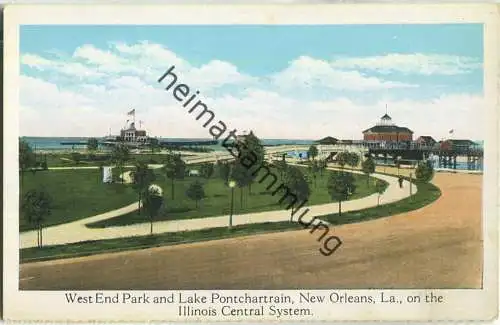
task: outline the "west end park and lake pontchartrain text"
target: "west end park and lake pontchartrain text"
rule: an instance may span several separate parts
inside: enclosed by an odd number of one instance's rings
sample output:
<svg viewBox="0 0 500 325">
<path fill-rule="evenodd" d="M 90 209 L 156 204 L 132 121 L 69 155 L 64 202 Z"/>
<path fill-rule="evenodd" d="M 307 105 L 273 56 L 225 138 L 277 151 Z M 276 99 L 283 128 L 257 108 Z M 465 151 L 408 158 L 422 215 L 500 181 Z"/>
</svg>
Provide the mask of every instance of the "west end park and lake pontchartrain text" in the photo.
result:
<svg viewBox="0 0 500 325">
<path fill-rule="evenodd" d="M 73 304 L 177 304 L 177 312 L 179 316 L 274 316 L 278 318 L 285 316 L 312 316 L 313 312 L 311 308 L 317 305 L 344 304 L 374 304 L 378 303 L 399 304 L 410 302 L 421 302 L 419 298 L 413 301 L 408 297 L 404 298 L 382 292 L 364 295 L 355 295 L 338 291 L 331 291 L 323 294 L 319 294 L 307 292 L 299 292 L 295 294 L 263 295 L 249 293 L 239 294 L 224 294 L 217 292 L 206 293 L 182 292 L 154 295 L 146 292 L 140 293 L 132 292 L 110 293 L 99 292 L 92 294 L 84 295 L 77 293 L 66 293 L 66 302 Z M 442 297 L 433 296 L 435 301 L 428 301 L 427 296 L 424 302 L 441 302 Z M 291 307 L 296 304 L 301 306 Z"/>
</svg>

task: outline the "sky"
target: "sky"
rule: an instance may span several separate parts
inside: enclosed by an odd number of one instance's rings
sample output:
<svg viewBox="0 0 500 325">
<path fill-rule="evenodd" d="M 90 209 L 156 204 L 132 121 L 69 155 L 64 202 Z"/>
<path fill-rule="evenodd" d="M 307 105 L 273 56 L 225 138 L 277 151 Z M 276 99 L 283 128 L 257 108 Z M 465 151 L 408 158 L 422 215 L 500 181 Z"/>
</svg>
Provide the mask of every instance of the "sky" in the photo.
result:
<svg viewBox="0 0 500 325">
<path fill-rule="evenodd" d="M 136 119 L 152 136 L 206 138 L 209 132 L 156 80 L 173 65 L 179 82 L 188 85 L 192 92 L 199 90 L 199 98 L 230 128 L 241 132 L 251 130 L 261 138 L 316 139 L 328 136 L 344 139 L 361 139 L 363 130 L 373 126 L 386 111 L 397 125 L 407 127 L 414 131 L 414 137 L 430 135 L 438 140 L 449 136 L 448 131 L 454 129 L 454 138 L 484 139 L 483 58 L 483 27 L 479 24 L 444 24 L 436 25 L 227 25 L 208 26 L 194 25 L 131 26 L 25 25 L 20 28 L 20 135 L 27 136 L 100 136 L 117 133 L 125 124 L 128 110 L 136 109 Z"/>
</svg>

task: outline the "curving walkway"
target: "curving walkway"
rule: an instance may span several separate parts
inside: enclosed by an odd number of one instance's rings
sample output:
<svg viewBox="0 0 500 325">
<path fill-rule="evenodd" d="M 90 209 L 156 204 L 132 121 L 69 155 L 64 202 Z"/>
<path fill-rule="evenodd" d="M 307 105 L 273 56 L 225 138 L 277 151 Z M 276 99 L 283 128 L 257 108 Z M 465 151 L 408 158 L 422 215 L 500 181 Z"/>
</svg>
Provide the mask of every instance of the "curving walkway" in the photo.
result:
<svg viewBox="0 0 500 325">
<path fill-rule="evenodd" d="M 112 218 L 138 210 L 138 201 L 125 207 L 87 218 L 64 224 L 48 227 L 43 230 L 44 245 L 59 245 L 91 240 L 97 240 L 146 235 L 150 232 L 150 226 L 148 222 L 133 225 L 102 228 L 86 228 L 87 224 Z M 213 217 L 199 218 L 154 222 L 154 233 L 173 232 L 211 228 L 228 226 L 229 215 Z M 270 211 L 233 215 L 233 225 L 286 221 L 290 220 L 290 210 L 285 210 Z M 397 177 L 380 174 L 372 174 L 371 176 L 388 182 L 388 186 L 380 199 L 380 204 L 385 204 L 395 202 L 410 196 L 409 189 L 409 182 L 405 181 L 400 189 Z M 342 211 L 354 211 L 376 206 L 378 194 L 374 194 L 355 200 L 346 201 L 342 203 Z M 305 223 L 315 217 L 337 212 L 339 203 L 329 203 L 303 207 L 311 209 L 301 218 Z M 20 248 L 27 248 L 36 246 L 37 231 L 21 232 L 20 239 Z M 412 194 L 416 194 L 416 186 L 412 186 Z M 355 170 L 351 173 L 362 174 L 362 172 Z M 300 214 L 298 212 L 293 218 L 298 219 Z M 327 168 L 333 170 L 338 168 Z"/>
</svg>

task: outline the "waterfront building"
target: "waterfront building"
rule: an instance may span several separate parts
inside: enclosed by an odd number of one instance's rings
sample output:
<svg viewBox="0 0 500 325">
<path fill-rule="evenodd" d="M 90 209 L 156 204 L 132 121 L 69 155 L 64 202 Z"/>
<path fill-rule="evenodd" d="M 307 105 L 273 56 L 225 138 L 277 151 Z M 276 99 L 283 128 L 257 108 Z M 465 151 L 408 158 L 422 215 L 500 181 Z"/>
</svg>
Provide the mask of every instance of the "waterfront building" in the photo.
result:
<svg viewBox="0 0 500 325">
<path fill-rule="evenodd" d="M 370 128 L 363 131 L 363 140 L 373 142 L 411 142 L 413 139 L 413 131 L 406 127 L 401 127 L 397 125 L 392 122 L 392 118 L 386 113 L 381 118 L 379 122 L 374 126 Z"/>
</svg>

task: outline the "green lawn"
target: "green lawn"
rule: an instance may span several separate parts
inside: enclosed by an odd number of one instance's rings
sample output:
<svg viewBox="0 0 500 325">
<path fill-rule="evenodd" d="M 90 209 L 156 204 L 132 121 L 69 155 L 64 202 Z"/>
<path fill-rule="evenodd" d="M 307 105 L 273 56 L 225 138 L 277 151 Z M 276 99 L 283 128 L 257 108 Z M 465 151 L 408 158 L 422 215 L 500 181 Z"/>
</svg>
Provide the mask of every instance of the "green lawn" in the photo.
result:
<svg viewBox="0 0 500 325">
<path fill-rule="evenodd" d="M 39 171 L 34 174 L 31 172 L 24 172 L 24 180 L 21 186 L 21 194 L 26 193 L 29 189 L 44 188 L 49 193 L 53 200 L 53 205 L 52 213 L 43 224 L 47 226 L 64 223 L 91 216 L 125 206 L 137 200 L 137 196 L 130 186 L 119 184 L 103 184 L 98 169 L 84 169 L 82 170 L 57 170 Z M 20 208 L 20 231 L 24 231 L 34 229 L 34 225 L 27 223 Z"/>
<path fill-rule="evenodd" d="M 344 213 L 340 216 L 336 213 L 320 217 L 333 225 L 337 225 L 360 222 L 390 216 L 404 212 L 416 210 L 433 202 L 439 198 L 441 194 L 441 192 L 439 188 L 431 183 L 417 183 L 416 184 L 418 190 L 416 194 L 402 200 L 392 203 L 373 208 L 369 208 L 361 210 Z M 409 180 L 406 176 L 405 180 Z"/>
<path fill-rule="evenodd" d="M 275 232 L 282 231 L 305 229 L 301 225 L 287 221 L 283 222 L 241 225 L 234 227 L 231 232 L 226 228 L 213 228 L 200 230 L 157 234 L 150 236 L 141 236 L 104 240 L 90 241 L 65 245 L 48 246 L 41 248 L 28 248 L 20 250 L 20 258 L 22 263 L 34 261 L 49 260 L 91 255 L 109 252 L 115 252 L 178 244 L 201 241 L 206 241 L 240 236 Z M 417 183 L 418 192 L 410 198 L 378 207 L 374 207 L 354 212 L 343 213 L 341 217 L 336 214 L 327 215 L 318 218 L 327 220 L 334 225 L 367 221 L 373 219 L 385 217 L 418 209 L 427 205 L 438 199 L 441 194 L 440 189 L 430 183 Z M 316 240 L 316 237 L 310 239 Z"/>
<path fill-rule="evenodd" d="M 287 222 L 267 223 L 236 226 L 230 231 L 226 227 L 214 228 L 192 231 L 188 231 L 122 238 L 81 242 L 72 244 L 62 245 L 46 246 L 41 248 L 35 247 L 20 250 L 20 258 L 22 263 L 24 262 L 48 260 L 81 256 L 85 256 L 108 252 L 115 252 L 154 247 L 220 239 L 262 233 L 266 233 L 296 229 L 294 230 L 304 229 L 300 224 Z"/>
<path fill-rule="evenodd" d="M 46 158 L 48 167 L 62 167 L 85 166 L 99 166 L 100 164 L 107 165 L 112 164 L 111 159 L 111 153 L 99 153 L 94 156 L 94 159 L 85 153 L 79 154 L 80 160 L 75 163 L 74 156 L 70 153 L 48 153 L 38 155 L 37 161 L 44 161 Z M 132 165 L 139 160 L 150 164 L 160 164 L 164 162 L 167 156 L 165 153 L 144 153 L 142 154 L 130 154 L 130 158 L 126 165 Z M 185 152 L 184 155 L 192 155 L 193 153 L 189 152 Z"/>
<path fill-rule="evenodd" d="M 187 177 L 183 180 L 175 180 L 174 191 L 174 197 L 172 201 L 170 180 L 161 175 L 160 171 L 155 171 L 157 175 L 156 183 L 164 189 L 164 196 L 166 208 L 155 220 L 167 220 L 197 218 L 229 214 L 230 210 L 231 191 L 221 178 L 217 177 L 217 171 L 211 179 L 205 179 L 201 177 Z M 279 205 L 278 202 L 282 196 L 280 194 L 272 195 L 273 190 L 281 184 L 280 180 L 269 190 L 265 189 L 270 183 L 269 178 L 262 183 L 256 182 L 251 186 L 251 194 L 247 187 L 242 189 L 236 188 L 234 192 L 234 213 L 236 214 L 284 209 L 286 205 Z M 311 194 L 308 204 L 312 205 L 332 202 L 329 196 L 326 185 L 330 171 L 325 171 L 323 175 L 318 174 L 316 184 L 311 184 Z M 149 221 L 147 217 L 137 212 L 133 212 L 122 216 L 86 225 L 92 228 L 99 228 L 125 225 Z M 188 199 L 185 194 L 187 187 L 197 179 L 204 184 L 205 196 L 197 209 L 195 202 Z M 349 199 L 355 199 L 369 195 L 375 192 L 375 186 L 367 187 L 366 176 L 355 174 L 357 188 L 355 194 Z M 280 174 L 273 169 L 275 176 Z M 307 169 L 303 168 L 304 173 L 308 174 Z"/>
</svg>

